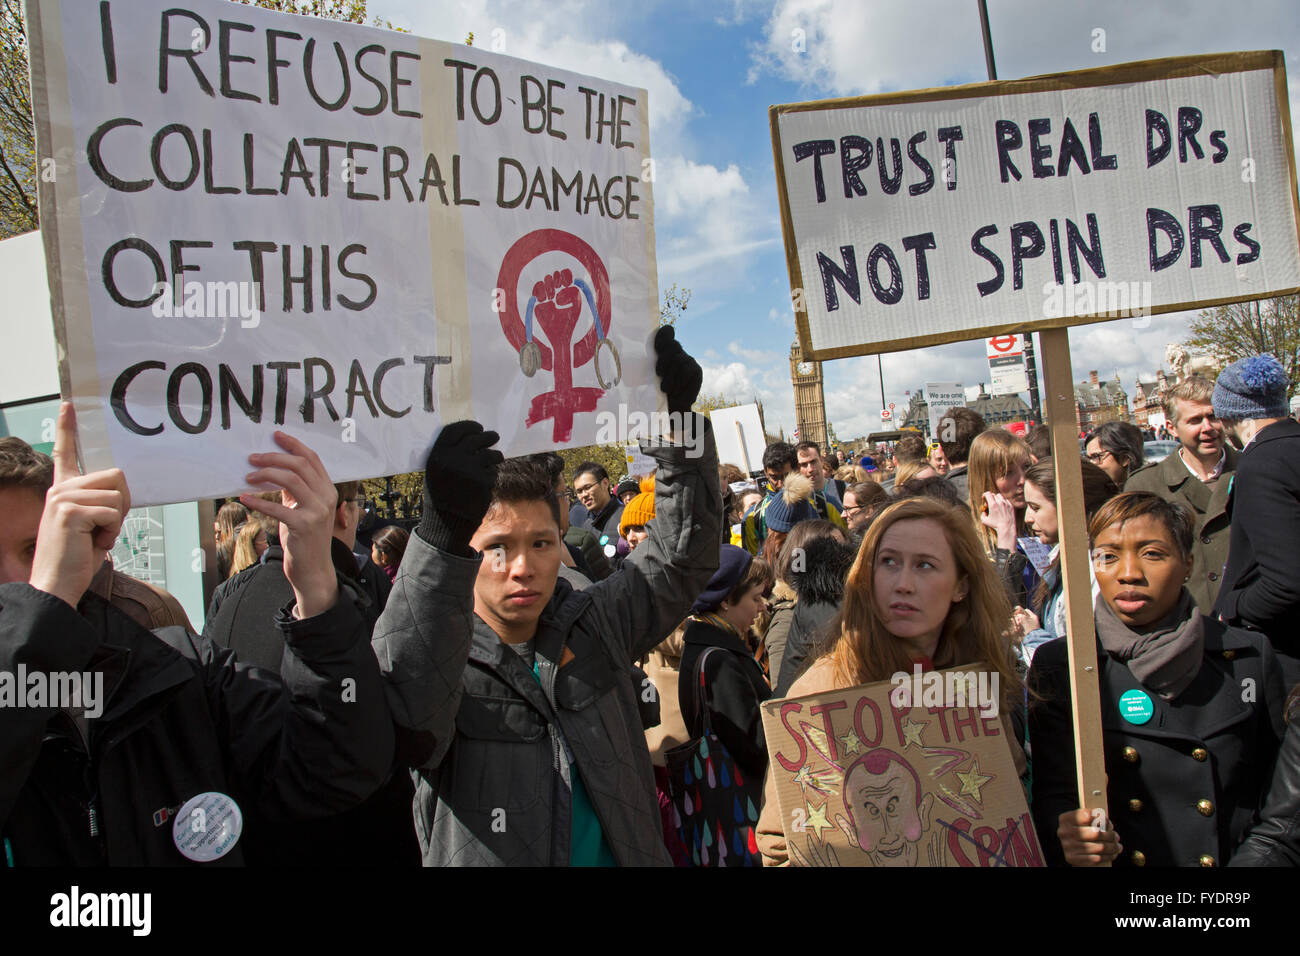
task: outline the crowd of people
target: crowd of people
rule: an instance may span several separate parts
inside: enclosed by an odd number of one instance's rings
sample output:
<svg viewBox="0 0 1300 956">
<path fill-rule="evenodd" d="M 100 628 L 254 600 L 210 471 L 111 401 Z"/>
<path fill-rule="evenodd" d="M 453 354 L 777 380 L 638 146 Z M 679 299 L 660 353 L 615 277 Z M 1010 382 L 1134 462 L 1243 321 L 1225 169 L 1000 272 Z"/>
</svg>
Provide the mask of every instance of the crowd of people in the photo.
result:
<svg viewBox="0 0 1300 956">
<path fill-rule="evenodd" d="M 907 434 L 886 454 L 841 463 L 813 442 L 768 444 L 758 480 L 718 458 L 707 417 L 698 417 L 704 445 L 646 444 L 656 472 L 616 481 L 595 461 L 568 470 L 556 452 L 503 460 L 495 433 L 472 421 L 445 425 L 428 454 L 418 526 L 382 528 L 358 549 L 358 483 L 334 483 L 309 446 L 277 432 L 278 451 L 251 453 L 249 484 L 279 488 L 226 503 L 215 517 L 220 583 L 199 634 L 170 595 L 116 573 L 106 557 L 131 502 L 122 472 L 78 473 L 71 405 L 61 410 L 52 460 L 16 439 L 0 439 L 0 669 L 102 674 L 108 691 L 102 717 L 58 704 L 0 708 L 0 826 L 7 865 L 167 865 L 182 861 L 169 819 L 197 793 L 222 793 L 241 808 L 242 830 L 212 860 L 247 865 L 780 865 L 790 861 L 762 726 L 763 702 L 889 680 L 896 673 L 964 666 L 996 676 L 998 712 L 1047 861 L 1060 865 L 1300 865 L 1300 643 L 1292 624 L 1300 607 L 1300 570 L 1288 550 L 1300 536 L 1300 424 L 1287 416 L 1288 381 L 1276 359 L 1258 355 L 1230 365 L 1214 382 L 1191 376 L 1172 389 L 1165 412 L 1178 448 L 1149 465 L 1136 427 L 1109 422 L 1087 435 L 1080 450 L 1100 683 L 1109 822 L 1078 805 L 1056 469 L 1046 428 L 1018 437 L 960 406 L 943 414 L 934 445 Z M 670 412 L 688 416 L 701 388 L 701 369 L 666 327 L 655 337 L 656 367 Z M 890 826 L 862 847 L 878 865 L 926 864 Z M 701 827 L 700 778 L 729 823 Z M 1152 719 L 1127 720 L 1119 705 L 1138 693 Z"/>
</svg>

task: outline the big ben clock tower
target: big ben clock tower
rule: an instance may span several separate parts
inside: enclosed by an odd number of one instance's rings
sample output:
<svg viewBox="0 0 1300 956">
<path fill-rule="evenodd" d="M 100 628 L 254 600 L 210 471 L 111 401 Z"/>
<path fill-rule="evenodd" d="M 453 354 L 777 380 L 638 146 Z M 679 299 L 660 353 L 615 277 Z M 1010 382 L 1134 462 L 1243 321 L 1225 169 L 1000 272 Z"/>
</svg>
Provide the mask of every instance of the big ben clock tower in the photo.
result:
<svg viewBox="0 0 1300 956">
<path fill-rule="evenodd" d="M 790 366 L 794 392 L 796 421 L 800 440 L 814 442 L 825 452 L 828 439 L 823 387 L 822 363 L 818 361 L 807 361 L 802 358 L 800 346 L 796 340 L 790 351 Z"/>
</svg>

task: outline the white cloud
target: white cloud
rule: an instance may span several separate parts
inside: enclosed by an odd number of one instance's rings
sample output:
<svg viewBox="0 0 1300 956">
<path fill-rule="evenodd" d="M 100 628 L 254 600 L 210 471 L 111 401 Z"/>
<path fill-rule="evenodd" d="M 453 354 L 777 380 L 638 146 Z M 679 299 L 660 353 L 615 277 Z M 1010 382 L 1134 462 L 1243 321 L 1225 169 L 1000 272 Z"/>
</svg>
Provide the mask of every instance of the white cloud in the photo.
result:
<svg viewBox="0 0 1300 956">
<path fill-rule="evenodd" d="M 731 362 L 721 366 L 709 365 L 702 366 L 703 376 L 702 392 L 712 395 L 721 395 L 738 400 L 744 400 L 758 393 L 759 387 L 751 376 L 750 370 L 745 364 L 738 362 Z"/>
<path fill-rule="evenodd" d="M 728 344 L 728 350 L 733 354 L 751 363 L 774 363 L 781 358 L 780 354 L 766 350 L 756 350 L 744 348 L 738 341 L 733 341 Z"/>
</svg>

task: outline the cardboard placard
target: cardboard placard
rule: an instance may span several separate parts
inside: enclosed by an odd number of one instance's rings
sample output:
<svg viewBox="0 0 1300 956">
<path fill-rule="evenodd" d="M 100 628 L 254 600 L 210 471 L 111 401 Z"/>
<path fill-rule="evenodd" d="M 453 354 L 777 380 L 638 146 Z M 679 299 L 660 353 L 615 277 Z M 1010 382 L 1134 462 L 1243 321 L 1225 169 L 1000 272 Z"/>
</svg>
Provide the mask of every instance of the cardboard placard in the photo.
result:
<svg viewBox="0 0 1300 956">
<path fill-rule="evenodd" d="M 54 182 L 40 182 L 40 207 L 56 333 L 65 354 L 61 386 L 76 404 L 85 466 L 124 468 L 137 505 L 216 496 L 244 489 L 248 452 L 273 450 L 272 431 L 281 428 L 309 442 L 338 481 L 417 469 L 442 422 L 472 417 L 499 431 L 506 455 L 609 440 L 618 423 L 662 409 L 651 344 L 658 317 L 646 92 L 462 45 L 213 0 L 176 7 L 167 0 L 28 0 L 27 9 L 39 154 L 56 162 Z"/>
<path fill-rule="evenodd" d="M 762 457 L 766 443 L 757 404 L 750 404 L 710 411 L 710 416 L 718 449 L 719 462 L 735 464 L 748 474 L 762 473 Z"/>
<path fill-rule="evenodd" d="M 1218 305 L 1300 291 L 1300 222 L 1283 53 L 1268 51 L 1154 60 L 1034 78 L 771 107 L 770 117 L 784 235 L 801 351 L 808 360 L 906 350 L 986 336 Z"/>
<path fill-rule="evenodd" d="M 996 705 L 981 706 L 996 698 L 986 674 L 966 682 L 979 668 L 972 666 L 907 675 L 906 679 L 762 704 L 770 773 L 775 777 L 790 861 L 804 866 L 1044 866 L 1043 857 Z M 949 701 L 970 701 L 974 706 L 940 707 L 945 691 Z M 958 687 L 964 688 L 965 698 L 954 696 Z"/>
<path fill-rule="evenodd" d="M 930 440 L 938 441 L 939 437 L 938 422 L 951 407 L 966 407 L 965 388 L 959 383 L 933 383 L 926 383 L 924 388 L 927 404 Z"/>
</svg>

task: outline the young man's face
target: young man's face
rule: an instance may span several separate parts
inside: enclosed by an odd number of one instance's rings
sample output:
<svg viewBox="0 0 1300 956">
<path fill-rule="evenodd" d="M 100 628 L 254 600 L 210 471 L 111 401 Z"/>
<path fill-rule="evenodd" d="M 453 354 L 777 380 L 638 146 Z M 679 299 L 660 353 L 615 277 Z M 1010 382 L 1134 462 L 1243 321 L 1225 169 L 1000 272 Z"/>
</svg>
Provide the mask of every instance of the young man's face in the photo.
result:
<svg viewBox="0 0 1300 956">
<path fill-rule="evenodd" d="M 30 579 L 37 535 L 44 507 L 44 495 L 32 489 L 18 486 L 0 488 L 0 583 L 25 582 Z"/>
<path fill-rule="evenodd" d="M 787 473 L 785 466 L 765 467 L 765 473 L 769 490 L 774 493 L 781 490 L 784 479 Z"/>
<path fill-rule="evenodd" d="M 1212 457 L 1216 458 L 1222 454 L 1224 446 L 1224 431 L 1222 425 L 1214 415 L 1212 404 L 1181 399 L 1175 399 L 1178 417 L 1173 426 L 1179 442 L 1189 453 L 1204 458 Z"/>
<path fill-rule="evenodd" d="M 799 469 L 801 473 L 812 481 L 815 489 L 820 491 L 824 486 L 826 479 L 821 456 L 819 450 L 803 448 L 798 450 L 797 454 Z"/>
<path fill-rule="evenodd" d="M 598 480 L 590 472 L 579 475 L 575 480 L 574 489 L 579 500 L 587 509 L 590 514 L 595 515 L 605 508 L 610 499 L 609 482 L 608 478 Z"/>
<path fill-rule="evenodd" d="M 520 643 L 534 636 L 537 621 L 553 594 L 561 561 L 559 528 L 548 504 L 542 500 L 509 503 L 494 503 L 470 543 L 473 548 L 484 553 L 474 588 L 474 610 L 506 643 Z"/>
</svg>

